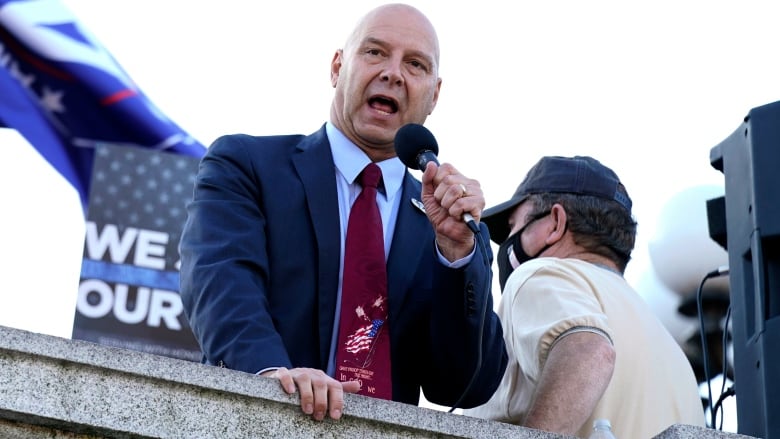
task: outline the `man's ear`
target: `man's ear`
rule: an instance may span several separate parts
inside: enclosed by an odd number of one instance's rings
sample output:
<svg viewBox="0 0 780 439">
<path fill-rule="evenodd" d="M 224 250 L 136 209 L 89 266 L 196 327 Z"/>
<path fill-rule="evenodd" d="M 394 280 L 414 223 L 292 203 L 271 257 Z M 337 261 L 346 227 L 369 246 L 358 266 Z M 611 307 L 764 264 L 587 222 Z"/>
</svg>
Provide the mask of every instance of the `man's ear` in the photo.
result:
<svg viewBox="0 0 780 439">
<path fill-rule="evenodd" d="M 553 222 L 553 227 L 546 240 L 546 245 L 551 245 L 561 240 L 565 235 L 567 228 L 567 214 L 562 205 L 556 203 L 552 206 L 550 214 Z"/>
<path fill-rule="evenodd" d="M 340 70 L 342 66 L 343 50 L 339 48 L 334 54 L 333 58 L 331 62 L 330 75 L 331 79 L 332 87 L 336 87 L 340 73 Z"/>
</svg>

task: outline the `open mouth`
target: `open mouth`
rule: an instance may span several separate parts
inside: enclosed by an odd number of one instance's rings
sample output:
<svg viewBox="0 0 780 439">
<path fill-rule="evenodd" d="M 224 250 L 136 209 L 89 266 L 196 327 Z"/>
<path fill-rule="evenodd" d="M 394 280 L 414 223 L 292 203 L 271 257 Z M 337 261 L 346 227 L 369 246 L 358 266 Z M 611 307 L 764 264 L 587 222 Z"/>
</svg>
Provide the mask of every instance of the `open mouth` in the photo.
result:
<svg viewBox="0 0 780 439">
<path fill-rule="evenodd" d="M 384 113 L 391 114 L 398 112 L 398 106 L 397 102 L 393 99 L 385 96 L 375 96 L 368 99 L 369 106 L 373 109 L 380 111 Z"/>
</svg>

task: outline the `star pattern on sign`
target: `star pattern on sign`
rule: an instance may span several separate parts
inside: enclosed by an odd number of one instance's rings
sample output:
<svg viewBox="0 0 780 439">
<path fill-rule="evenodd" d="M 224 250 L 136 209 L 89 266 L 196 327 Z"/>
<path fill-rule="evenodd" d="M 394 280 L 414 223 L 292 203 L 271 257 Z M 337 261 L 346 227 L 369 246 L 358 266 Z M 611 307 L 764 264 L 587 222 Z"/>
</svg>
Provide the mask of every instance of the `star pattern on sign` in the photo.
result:
<svg viewBox="0 0 780 439">
<path fill-rule="evenodd" d="M 27 90 L 31 89 L 33 83 L 36 77 L 32 74 L 25 75 L 19 68 L 17 62 L 12 62 L 9 66 L 9 71 L 12 77 L 16 78 Z"/>
<path fill-rule="evenodd" d="M 104 144 L 96 150 L 92 187 L 90 193 L 88 219 L 99 224 L 115 224 L 122 230 L 129 227 L 164 232 L 169 234 L 166 265 L 172 269 L 178 258 L 177 248 L 181 230 L 186 219 L 186 204 L 191 199 L 199 158 L 130 147 Z"/>
<path fill-rule="evenodd" d="M 12 77 L 19 81 L 22 86 L 37 97 L 42 107 L 46 110 L 52 113 L 65 113 L 66 109 L 63 103 L 65 91 L 58 90 L 54 90 L 46 86 L 41 87 L 41 93 L 37 93 L 33 85 L 37 79 L 33 73 L 25 74 L 20 68 L 18 63 L 14 61 L 10 61 L 6 60 L 5 62 L 0 61 L 0 65 L 5 65 Z M 6 53 L 0 49 L 0 55 Z"/>
<path fill-rule="evenodd" d="M 65 108 L 62 102 L 64 96 L 64 92 L 60 91 L 50 90 L 47 86 L 43 86 L 40 98 L 40 102 L 43 107 L 53 113 L 64 113 L 66 109 Z"/>
</svg>

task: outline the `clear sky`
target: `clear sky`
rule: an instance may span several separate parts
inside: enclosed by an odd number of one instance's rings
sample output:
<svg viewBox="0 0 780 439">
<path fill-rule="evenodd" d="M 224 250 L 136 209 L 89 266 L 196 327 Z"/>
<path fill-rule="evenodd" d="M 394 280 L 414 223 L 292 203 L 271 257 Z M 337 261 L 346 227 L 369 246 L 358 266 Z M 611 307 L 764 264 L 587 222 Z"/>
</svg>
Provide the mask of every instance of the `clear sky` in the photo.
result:
<svg viewBox="0 0 780 439">
<path fill-rule="evenodd" d="M 780 99 L 780 28 L 772 1 L 579 1 L 535 2 L 417 0 L 410 2 L 427 14 L 439 31 L 443 84 L 439 104 L 427 123 L 440 144 L 440 160 L 452 163 L 464 173 L 480 180 L 489 206 L 508 199 L 529 167 L 543 155 L 592 155 L 615 170 L 627 186 L 639 225 L 637 247 L 626 277 L 637 286 L 652 268 L 646 247 L 657 235 L 658 218 L 666 202 L 681 190 L 696 185 L 723 185 L 723 176 L 709 165 L 709 150 L 733 132 L 750 109 Z M 146 94 L 164 113 L 207 146 L 220 134 L 241 132 L 253 134 L 312 133 L 327 119 L 332 91 L 329 81 L 329 62 L 358 17 L 380 1 L 299 1 L 259 2 L 224 0 L 217 2 L 64 0 L 65 4 L 113 55 Z M 65 337 L 70 337 L 83 246 L 84 226 L 77 193 L 13 132 L 1 130 L 5 155 L 0 167 L 4 219 L 0 234 L 5 291 L 0 297 L 0 324 Z"/>
</svg>

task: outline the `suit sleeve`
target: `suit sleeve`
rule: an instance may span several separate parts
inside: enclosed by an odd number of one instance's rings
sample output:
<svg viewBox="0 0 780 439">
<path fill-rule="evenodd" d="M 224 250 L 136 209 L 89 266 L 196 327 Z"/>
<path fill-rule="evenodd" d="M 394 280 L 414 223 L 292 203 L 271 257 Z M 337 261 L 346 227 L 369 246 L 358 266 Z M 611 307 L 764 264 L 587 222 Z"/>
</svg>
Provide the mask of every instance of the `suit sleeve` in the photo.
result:
<svg viewBox="0 0 780 439">
<path fill-rule="evenodd" d="M 273 366 L 291 367 L 290 360 L 269 313 L 267 292 L 269 273 L 269 263 L 266 248 L 266 220 L 262 211 L 260 184 L 244 144 L 252 140 L 247 136 L 225 136 L 215 141 L 201 161 L 180 243 L 180 292 L 186 315 L 202 350 L 204 362 L 251 373 Z"/>
<path fill-rule="evenodd" d="M 464 408 L 474 407 L 488 401 L 501 381 L 507 364 L 507 356 L 501 323 L 493 308 L 491 289 L 492 279 L 492 252 L 489 245 L 487 227 L 480 223 L 481 232 L 477 239 L 477 250 L 472 261 L 463 268 L 453 269 L 437 263 L 434 275 L 434 304 L 431 314 L 430 326 L 432 355 L 435 364 L 422 384 L 424 395 L 429 401 L 446 406 L 454 406 L 468 388 L 467 393 L 457 407 Z"/>
</svg>

